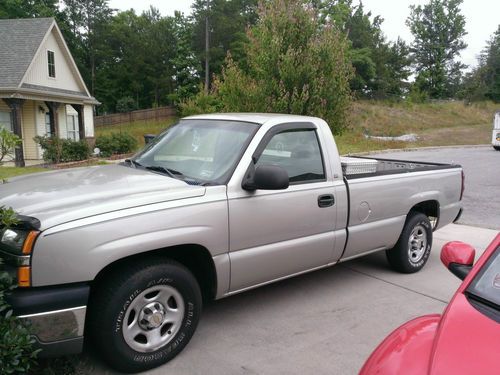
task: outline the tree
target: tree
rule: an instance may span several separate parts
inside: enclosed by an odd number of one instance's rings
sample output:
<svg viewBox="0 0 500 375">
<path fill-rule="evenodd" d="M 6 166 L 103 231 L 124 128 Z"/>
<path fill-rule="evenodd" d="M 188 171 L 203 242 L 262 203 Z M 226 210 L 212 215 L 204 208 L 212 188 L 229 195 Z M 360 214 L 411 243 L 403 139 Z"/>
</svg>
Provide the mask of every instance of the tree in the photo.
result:
<svg viewBox="0 0 500 375">
<path fill-rule="evenodd" d="M 58 12 L 58 0 L 2 0 L 0 3 L 0 18 L 23 18 L 46 17 L 54 17 Z"/>
<path fill-rule="evenodd" d="M 96 89 L 96 69 L 99 64 L 100 50 L 107 48 L 104 36 L 106 27 L 114 11 L 108 7 L 108 0 L 63 0 L 64 6 L 64 19 L 67 26 L 71 31 L 72 37 L 69 39 L 74 50 L 79 51 L 78 56 L 79 68 L 88 83 L 90 81 L 90 91 L 93 96 Z"/>
<path fill-rule="evenodd" d="M 394 43 L 388 43 L 381 29 L 383 21 L 381 16 L 373 16 L 370 11 L 366 11 L 361 1 L 356 5 L 350 0 L 309 0 L 313 7 L 319 11 L 321 23 L 330 22 L 336 25 L 348 38 L 350 43 L 349 50 L 349 57 L 355 70 L 351 85 L 352 90 L 360 97 L 379 98 L 394 97 L 399 98 L 406 91 L 407 81 L 410 74 L 410 61 L 407 56 L 409 47 L 400 39 Z"/>
<path fill-rule="evenodd" d="M 243 67 L 229 55 L 227 59 L 221 77 L 214 82 L 214 94 L 219 98 L 225 111 L 276 112 L 318 116 L 326 120 L 335 134 L 341 133 L 347 126 L 351 97 L 349 82 L 352 76 L 352 68 L 347 57 L 348 42 L 343 34 L 331 23 L 321 25 L 317 11 L 302 0 L 273 0 L 261 4 L 258 23 L 247 32 L 249 42 L 245 47 L 246 60 Z"/>
<path fill-rule="evenodd" d="M 461 93 L 464 99 L 468 101 L 475 101 L 488 99 L 500 104 L 500 24 L 496 31 L 488 42 L 478 59 L 478 66 L 471 72 L 466 75 L 464 81 Z"/>
<path fill-rule="evenodd" d="M 481 66 L 484 66 L 484 79 L 487 89 L 485 96 L 499 104 L 500 100 L 500 24 L 495 33 L 494 33 L 481 57 Z"/>
<path fill-rule="evenodd" d="M 467 47 L 463 39 L 466 34 L 465 27 L 465 18 L 461 13 L 460 6 L 463 0 L 431 0 L 427 5 L 421 6 L 410 6 L 410 15 L 406 21 L 414 37 L 410 50 L 414 61 L 417 77 L 415 82 L 419 90 L 426 92 L 430 98 L 442 98 L 453 97 L 456 93 L 456 82 L 462 71 L 466 66 L 457 61 L 461 51 Z"/>
<path fill-rule="evenodd" d="M 257 17 L 257 8 L 258 0 L 209 0 L 208 15 L 207 12 L 207 0 L 195 0 L 192 6 L 192 12 L 191 21 L 193 26 L 192 45 L 194 51 L 200 63 L 199 62 L 201 76 L 205 75 L 205 21 L 207 14 L 209 19 L 209 41 L 210 45 L 209 54 L 209 65 L 210 75 L 216 74 L 220 74 L 227 52 L 230 51 L 235 60 L 240 61 L 244 59 L 244 46 L 247 41 L 246 36 L 246 28 L 256 23 Z"/>
</svg>

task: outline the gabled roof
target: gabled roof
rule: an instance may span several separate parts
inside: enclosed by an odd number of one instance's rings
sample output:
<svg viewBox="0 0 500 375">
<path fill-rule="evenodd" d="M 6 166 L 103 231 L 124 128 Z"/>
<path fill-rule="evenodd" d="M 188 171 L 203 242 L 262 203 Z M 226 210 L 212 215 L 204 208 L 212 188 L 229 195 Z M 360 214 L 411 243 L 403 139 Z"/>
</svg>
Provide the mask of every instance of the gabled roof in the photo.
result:
<svg viewBox="0 0 500 375">
<path fill-rule="evenodd" d="M 18 87 L 36 54 L 40 45 L 48 31 L 54 22 L 54 18 L 34 18 L 30 19 L 0 19 L 0 87 Z"/>
<path fill-rule="evenodd" d="M 48 96 L 57 101 L 70 100 L 84 101 L 85 103 L 100 104 L 89 92 L 59 28 L 54 18 L 29 18 L 27 19 L 0 19 L 0 98 L 5 96 L 31 99 L 41 96 Z M 81 90 L 73 91 L 54 87 L 42 86 L 25 81 L 26 77 L 47 39 L 52 33 L 60 47 L 67 64 Z"/>
</svg>

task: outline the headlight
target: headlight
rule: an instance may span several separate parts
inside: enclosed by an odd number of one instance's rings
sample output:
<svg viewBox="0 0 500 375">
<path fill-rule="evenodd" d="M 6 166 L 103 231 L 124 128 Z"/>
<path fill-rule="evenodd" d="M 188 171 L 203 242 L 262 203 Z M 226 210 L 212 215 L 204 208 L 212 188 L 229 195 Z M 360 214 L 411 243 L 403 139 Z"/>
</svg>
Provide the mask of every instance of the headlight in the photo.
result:
<svg viewBox="0 0 500 375">
<path fill-rule="evenodd" d="M 29 232 L 23 230 L 5 229 L 2 232 L 1 243 L 20 252 L 21 253 L 24 242 Z"/>
<path fill-rule="evenodd" d="M 13 254 L 18 255 L 27 255 L 31 254 L 31 253 L 35 240 L 39 233 L 38 231 L 18 228 L 7 228 L 0 230 L 0 249 Z"/>
<path fill-rule="evenodd" d="M 35 230 L 30 230 L 18 228 L 5 228 L 0 230 L 0 248 L 7 263 L 11 263 L 17 267 L 17 282 L 19 287 L 27 287 L 31 286 L 31 253 L 33 249 L 35 241 L 40 232 Z"/>
<path fill-rule="evenodd" d="M 1 231 L 1 238 L 0 242 L 3 247 L 7 247 L 9 250 L 21 255 L 23 254 L 23 246 L 28 236 L 29 231 L 18 229 L 7 228 Z"/>
</svg>

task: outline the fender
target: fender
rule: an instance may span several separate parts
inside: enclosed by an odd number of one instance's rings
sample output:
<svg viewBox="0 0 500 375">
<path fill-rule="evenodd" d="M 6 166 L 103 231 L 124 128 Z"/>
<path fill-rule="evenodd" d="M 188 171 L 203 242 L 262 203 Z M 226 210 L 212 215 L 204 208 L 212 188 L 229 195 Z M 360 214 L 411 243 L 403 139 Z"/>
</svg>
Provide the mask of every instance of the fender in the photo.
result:
<svg viewBox="0 0 500 375">
<path fill-rule="evenodd" d="M 359 374 L 360 375 L 367 375 L 382 374 L 386 375 L 393 374 L 417 375 L 426 374 L 430 365 L 431 353 L 438 326 L 442 316 L 438 314 L 432 314 L 416 318 L 404 324 L 395 330 L 378 346 L 365 363 Z"/>
</svg>

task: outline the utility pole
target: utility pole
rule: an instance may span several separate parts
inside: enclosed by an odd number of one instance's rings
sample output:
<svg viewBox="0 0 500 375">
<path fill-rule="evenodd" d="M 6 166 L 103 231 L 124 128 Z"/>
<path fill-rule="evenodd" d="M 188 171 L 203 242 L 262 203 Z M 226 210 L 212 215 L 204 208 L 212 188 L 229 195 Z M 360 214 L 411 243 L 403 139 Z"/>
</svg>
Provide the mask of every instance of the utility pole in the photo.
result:
<svg viewBox="0 0 500 375">
<path fill-rule="evenodd" d="M 205 28 L 205 93 L 208 94 L 210 81 L 209 79 L 210 75 L 209 68 L 209 0 L 206 0 L 206 7 Z"/>
</svg>

